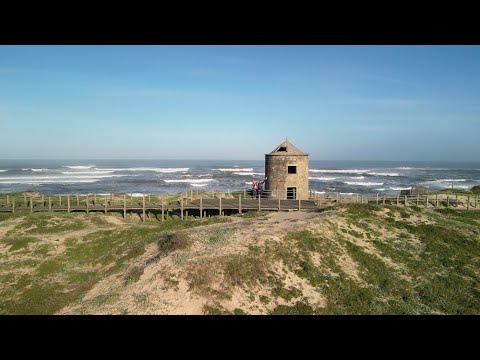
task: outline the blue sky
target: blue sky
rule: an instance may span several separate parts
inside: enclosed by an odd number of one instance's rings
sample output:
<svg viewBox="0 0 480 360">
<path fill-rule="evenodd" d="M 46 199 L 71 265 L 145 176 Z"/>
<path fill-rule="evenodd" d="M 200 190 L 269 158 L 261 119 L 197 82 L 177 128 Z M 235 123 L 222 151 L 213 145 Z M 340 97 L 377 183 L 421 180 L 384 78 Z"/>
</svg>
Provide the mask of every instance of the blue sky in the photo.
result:
<svg viewBox="0 0 480 360">
<path fill-rule="evenodd" d="M 420 160 L 478 161 L 480 150 L 480 46 L 0 46 L 0 159 L 24 158 L 131 159 L 261 159 L 286 137 L 314 160 Z"/>
</svg>

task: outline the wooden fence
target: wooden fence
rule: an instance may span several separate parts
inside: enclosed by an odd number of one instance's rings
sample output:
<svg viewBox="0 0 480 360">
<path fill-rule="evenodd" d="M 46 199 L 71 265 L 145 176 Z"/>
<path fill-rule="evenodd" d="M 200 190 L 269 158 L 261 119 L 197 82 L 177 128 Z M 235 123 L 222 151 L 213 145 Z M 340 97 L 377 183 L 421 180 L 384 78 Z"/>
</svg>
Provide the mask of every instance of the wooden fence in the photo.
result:
<svg viewBox="0 0 480 360">
<path fill-rule="evenodd" d="M 358 194 L 348 195 L 336 193 L 322 194 L 311 192 L 308 200 L 287 200 L 261 196 L 253 198 L 244 192 L 229 193 L 216 191 L 208 192 L 194 192 L 172 195 L 158 195 L 146 194 L 139 197 L 124 194 L 52 195 L 48 196 L 44 195 L 0 195 L 0 212 L 28 211 L 33 212 L 87 212 L 122 212 L 125 218 L 127 213 L 140 213 L 144 222 L 147 213 L 161 214 L 162 222 L 170 213 L 178 214 L 181 219 L 189 215 L 204 217 L 212 214 L 239 213 L 249 210 L 315 210 L 329 206 L 350 203 L 358 203 L 409 207 L 414 206 L 429 208 L 449 208 L 467 210 L 478 210 L 479 200 L 479 195 L 452 194 L 401 195 L 381 195 L 377 194 L 367 196 Z"/>
</svg>

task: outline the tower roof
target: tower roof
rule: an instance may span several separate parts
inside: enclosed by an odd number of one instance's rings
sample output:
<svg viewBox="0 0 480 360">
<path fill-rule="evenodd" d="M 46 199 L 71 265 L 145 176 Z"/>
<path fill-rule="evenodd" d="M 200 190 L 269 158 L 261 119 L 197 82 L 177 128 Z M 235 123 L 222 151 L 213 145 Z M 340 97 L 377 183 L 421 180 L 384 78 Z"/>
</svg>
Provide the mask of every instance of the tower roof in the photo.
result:
<svg viewBox="0 0 480 360">
<path fill-rule="evenodd" d="M 273 151 L 266 155 L 290 155 L 288 156 L 295 155 L 301 155 L 308 156 L 308 154 L 301 151 L 296 147 L 287 140 L 289 139 L 285 139 L 285 141 L 276 147 Z"/>
</svg>

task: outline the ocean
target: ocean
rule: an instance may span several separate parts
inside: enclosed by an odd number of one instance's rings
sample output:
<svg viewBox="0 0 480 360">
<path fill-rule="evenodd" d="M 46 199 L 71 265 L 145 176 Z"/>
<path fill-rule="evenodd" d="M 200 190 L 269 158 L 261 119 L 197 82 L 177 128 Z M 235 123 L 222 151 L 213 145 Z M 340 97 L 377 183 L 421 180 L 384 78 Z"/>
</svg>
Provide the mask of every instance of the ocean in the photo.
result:
<svg viewBox="0 0 480 360">
<path fill-rule="evenodd" d="M 101 194 L 116 193 L 139 194 L 159 194 L 183 192 L 199 189 L 206 190 L 235 191 L 251 188 L 252 180 L 264 180 L 264 160 L 0 160 L 0 194 L 27 191 L 34 191 L 46 194 L 83 194 L 94 193 Z M 460 189 L 467 189 L 480 184 L 480 163 L 440 162 L 396 162 L 374 161 L 341 161 L 309 160 L 309 190 L 321 193 L 338 192 L 344 194 L 397 194 L 403 189 L 408 189 L 415 184 L 435 190 L 449 188 Z"/>
</svg>

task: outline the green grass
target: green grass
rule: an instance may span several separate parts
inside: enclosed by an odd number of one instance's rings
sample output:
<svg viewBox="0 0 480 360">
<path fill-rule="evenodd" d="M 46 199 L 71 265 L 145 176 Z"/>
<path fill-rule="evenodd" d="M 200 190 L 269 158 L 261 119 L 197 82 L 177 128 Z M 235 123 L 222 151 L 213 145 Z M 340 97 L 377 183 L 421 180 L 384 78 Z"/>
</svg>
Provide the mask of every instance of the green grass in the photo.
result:
<svg viewBox="0 0 480 360">
<path fill-rule="evenodd" d="M 145 254 L 147 246 L 157 245 L 159 252 L 147 261 L 146 266 L 173 251 L 173 263 L 182 268 L 190 290 L 213 301 L 203 312 L 215 314 L 245 314 L 244 309 L 224 310 L 222 302 L 231 299 L 234 288 L 240 288 L 251 295 L 260 290 L 259 300 L 262 305 L 277 304 L 280 298 L 289 304 L 275 306 L 270 314 L 479 314 L 480 307 L 480 212 L 415 208 L 380 207 L 367 204 L 343 204 L 340 211 L 334 209 L 321 213 L 319 222 L 330 232 L 307 229 L 286 234 L 281 242 L 270 240 L 261 245 L 250 246 L 245 252 L 197 260 L 189 251 L 193 241 L 185 230 L 209 224 L 223 223 L 227 226 L 211 230 L 204 244 L 223 245 L 238 227 L 229 225 L 230 218 L 217 216 L 200 219 L 158 221 L 152 219 L 146 222 L 127 219 L 121 227 L 103 220 L 105 215 L 65 214 L 0 214 L 0 221 L 14 220 L 19 222 L 0 240 L 5 247 L 1 255 L 0 292 L 0 314 L 52 314 L 71 304 L 80 303 L 84 295 L 101 280 L 110 275 L 119 276 L 125 287 L 137 282 L 144 272 L 145 262 L 134 262 Z M 286 286 L 286 272 L 295 274 L 309 283 L 325 300 L 325 307 L 319 307 L 309 302 L 300 286 Z M 58 243 L 44 242 L 50 235 L 74 232 L 80 229 L 89 229 L 84 235 L 71 237 Z M 339 257 L 346 255 L 355 265 L 355 277 L 339 261 Z M 165 285 L 178 289 L 179 278 L 166 276 Z M 98 306 L 109 302 L 109 298 L 98 298 Z M 148 298 L 138 297 L 143 306 L 147 306 Z M 265 214 L 252 212 L 251 218 Z"/>
<path fill-rule="evenodd" d="M 315 309 L 310 305 L 306 302 L 297 302 L 296 304 L 292 306 L 280 305 L 273 309 L 270 313 L 272 315 L 312 315 L 316 313 Z"/>
<path fill-rule="evenodd" d="M 149 224 L 126 222 L 126 227 L 117 227 L 102 220 L 101 216 L 81 214 L 59 214 L 25 213 L 21 215 L 17 214 L 2 214 L 2 221 L 21 217 L 21 223 L 16 225 L 11 234 L 1 239 L 0 241 L 10 246 L 9 250 L 14 254 L 20 252 L 35 258 L 21 261 L 14 258 L 6 264 L 2 264 L 1 270 L 10 271 L 0 278 L 8 286 L 0 290 L 0 314 L 49 314 L 54 313 L 69 304 L 78 300 L 99 281 L 112 274 L 125 272 L 124 278 L 126 284 L 137 281 L 143 272 L 143 267 L 134 267 L 127 271 L 129 262 L 145 253 L 145 246 L 168 238 L 168 234 L 176 234 L 181 230 L 214 223 L 228 223 L 230 219 L 223 217 L 212 217 L 204 219 L 170 220 L 163 223 L 157 221 Z M 87 228 L 92 231 L 82 236 L 64 240 L 65 251 L 55 256 L 49 256 L 50 245 L 42 243 L 41 236 L 63 232 L 67 234 L 72 231 Z M 12 271 L 20 266 L 30 271 L 23 275 L 15 275 Z M 182 247 L 181 242 L 175 241 L 167 246 Z M 102 266 L 97 271 L 86 270 L 99 265 Z M 90 225 L 91 218 L 97 229 Z M 25 233 L 30 235 L 16 235 Z M 29 250 L 28 254 L 24 251 Z"/>
<path fill-rule="evenodd" d="M 253 218 L 264 217 L 270 212 L 264 211 L 247 211 L 243 216 L 243 218 Z"/>
<path fill-rule="evenodd" d="M 220 228 L 214 229 L 212 233 L 208 236 L 207 242 L 211 244 L 218 244 L 226 242 L 230 237 L 237 230 L 236 228 L 232 228 L 228 227 L 230 228 Z"/>
<path fill-rule="evenodd" d="M 29 244 L 34 243 L 38 241 L 37 238 L 29 236 L 9 236 L 9 237 L 2 239 L 1 242 L 6 243 L 4 244 L 11 245 L 8 251 L 15 251 L 21 249 L 26 249 Z"/>
</svg>

